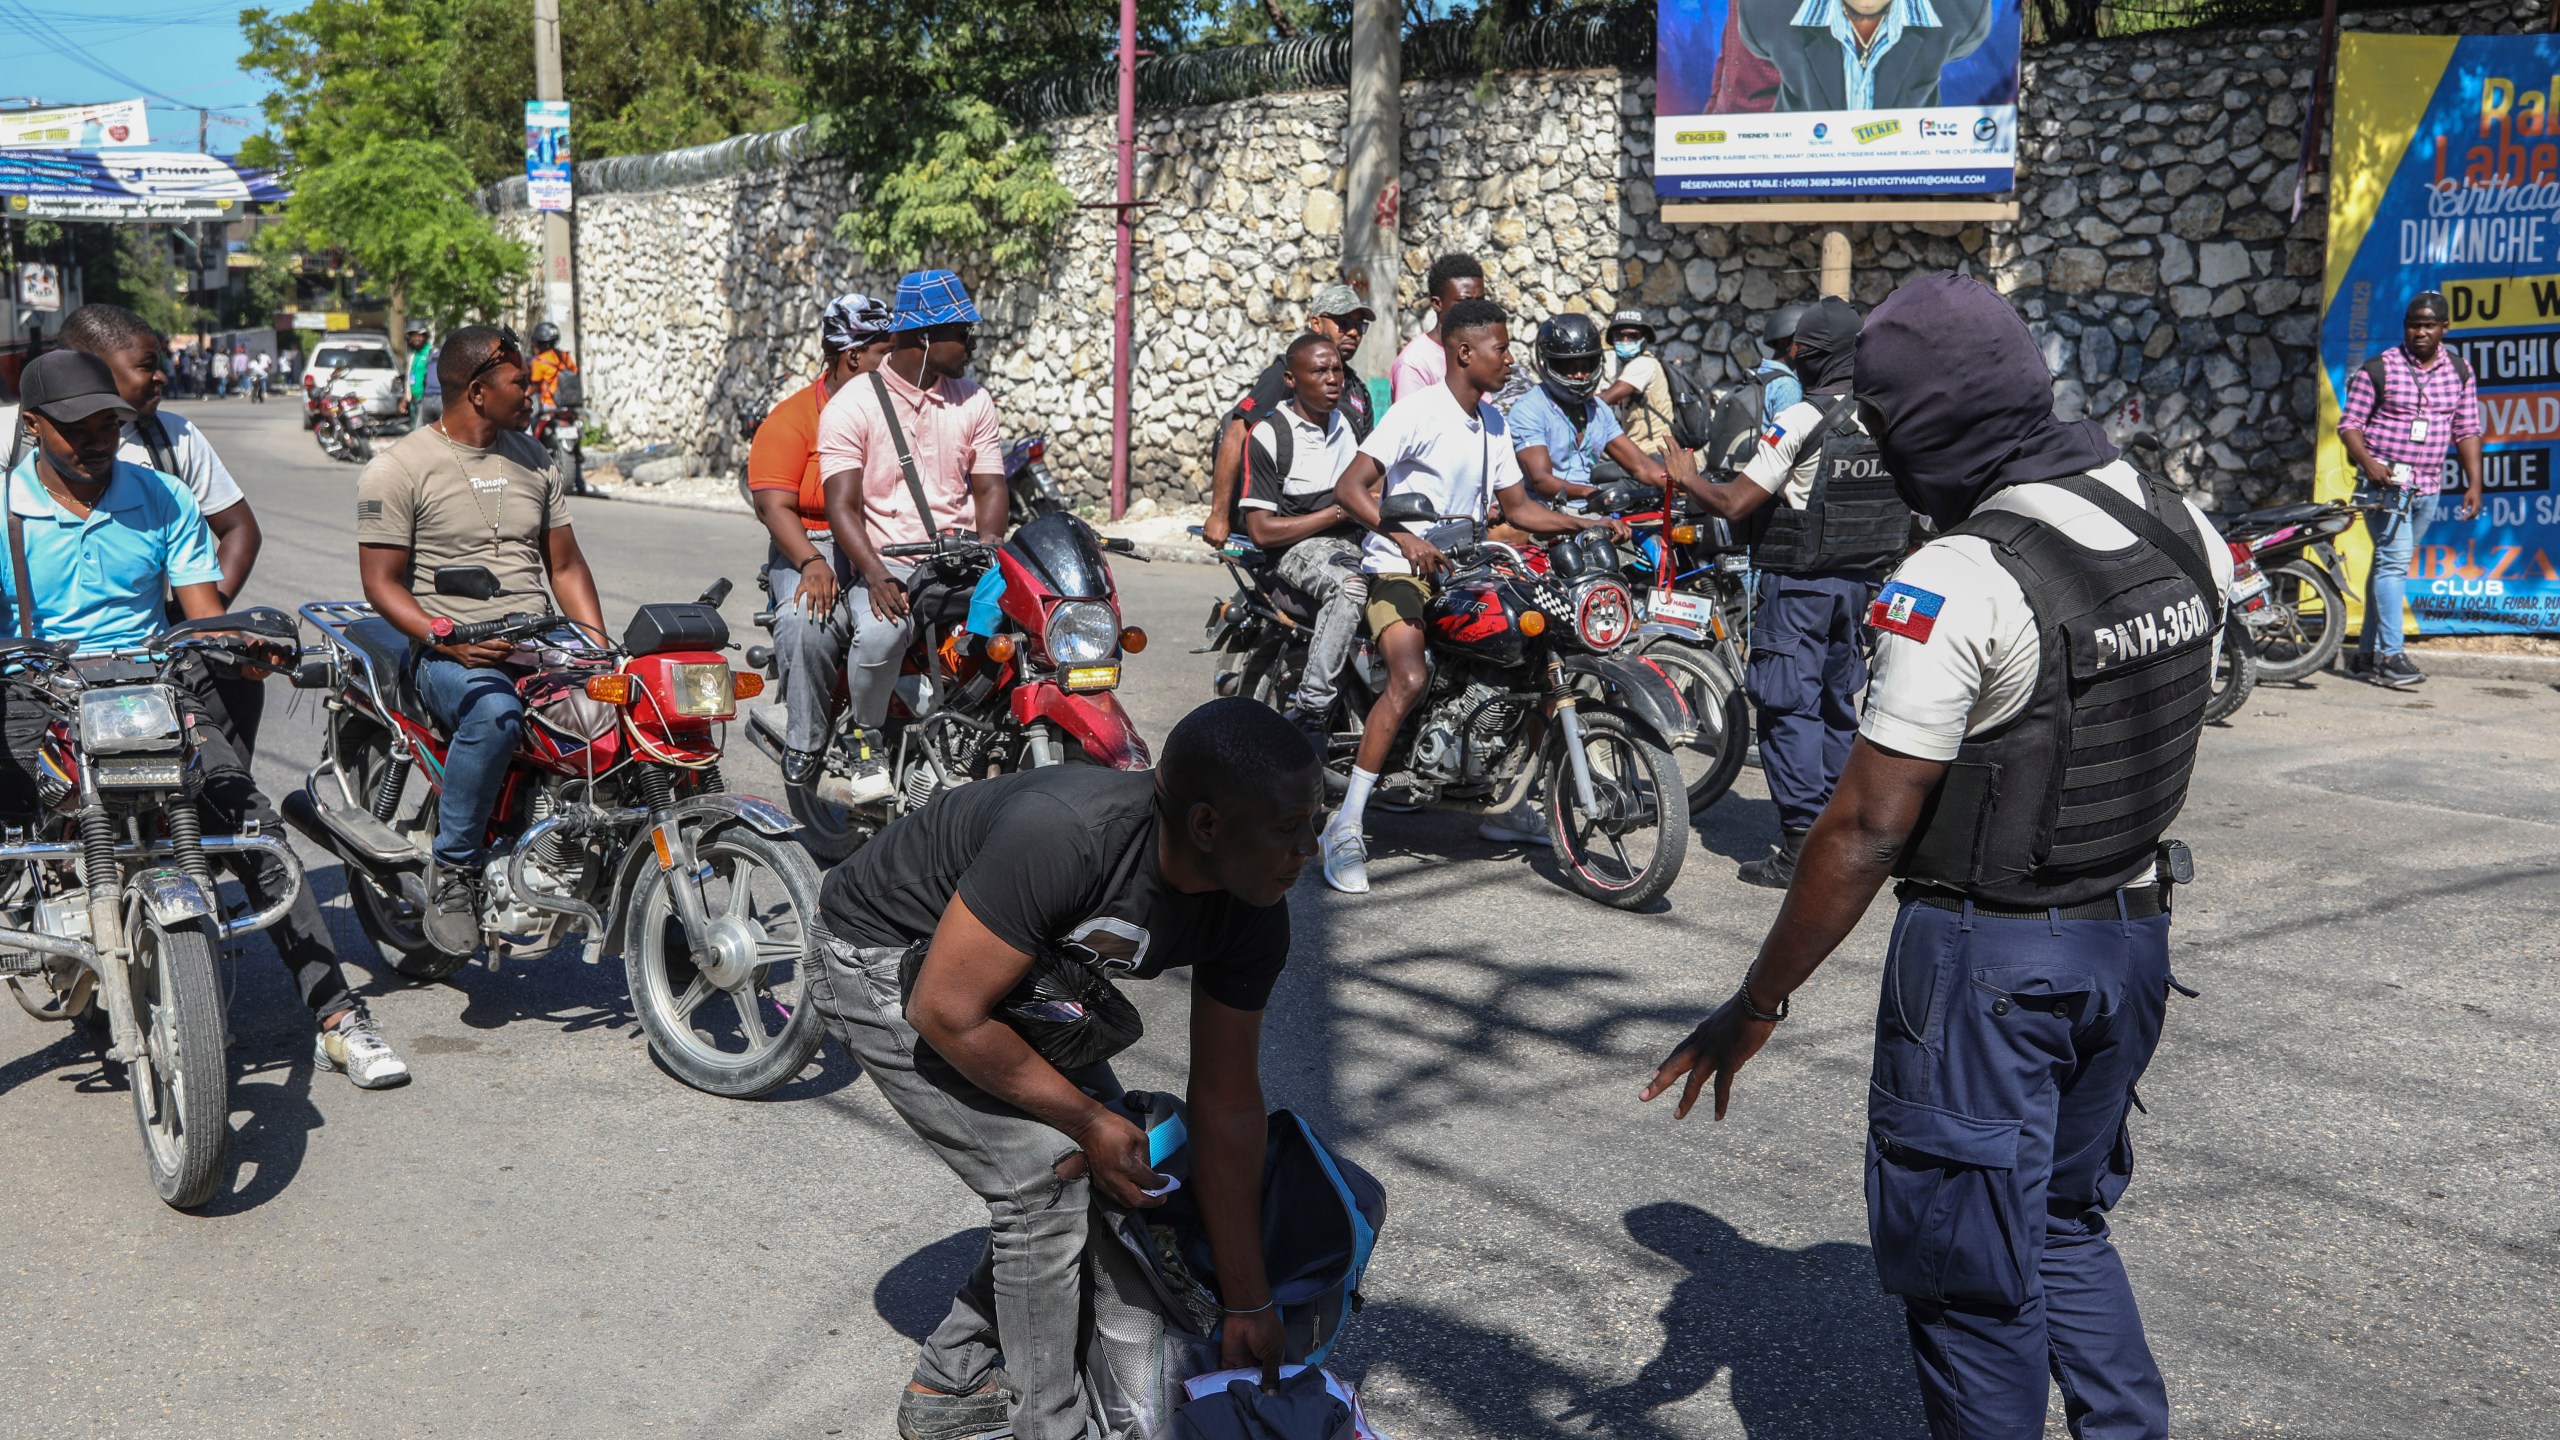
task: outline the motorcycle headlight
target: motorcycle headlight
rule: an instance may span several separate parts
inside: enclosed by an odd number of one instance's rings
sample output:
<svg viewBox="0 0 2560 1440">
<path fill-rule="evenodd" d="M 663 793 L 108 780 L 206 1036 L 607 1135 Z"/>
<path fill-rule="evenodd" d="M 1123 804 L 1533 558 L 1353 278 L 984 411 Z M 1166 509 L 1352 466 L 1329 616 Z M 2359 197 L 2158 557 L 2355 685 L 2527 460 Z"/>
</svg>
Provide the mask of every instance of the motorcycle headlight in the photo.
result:
<svg viewBox="0 0 2560 1440">
<path fill-rule="evenodd" d="M 176 748 L 180 742 L 180 725 L 173 694 L 167 686 L 151 685 L 93 690 L 82 695 L 79 713 L 79 732 L 83 749 L 101 755 Z"/>
<path fill-rule="evenodd" d="M 1626 587 L 1614 580 L 1588 580 L 1577 589 L 1574 614 L 1577 633 L 1586 646 L 1597 652 L 1612 651 L 1625 641 L 1634 630 L 1635 610 L 1632 598 Z"/>
<path fill-rule="evenodd" d="M 1062 666 L 1088 665 L 1111 656 L 1118 647 L 1119 627 L 1110 606 L 1101 601 L 1085 600 L 1061 603 L 1050 615 L 1046 631 L 1046 648 L 1051 661 Z"/>
<path fill-rule="evenodd" d="M 677 715 L 691 718 L 726 719 L 735 713 L 734 673 L 725 664 L 707 663 L 670 665 L 669 675 L 674 691 L 673 709 Z"/>
</svg>

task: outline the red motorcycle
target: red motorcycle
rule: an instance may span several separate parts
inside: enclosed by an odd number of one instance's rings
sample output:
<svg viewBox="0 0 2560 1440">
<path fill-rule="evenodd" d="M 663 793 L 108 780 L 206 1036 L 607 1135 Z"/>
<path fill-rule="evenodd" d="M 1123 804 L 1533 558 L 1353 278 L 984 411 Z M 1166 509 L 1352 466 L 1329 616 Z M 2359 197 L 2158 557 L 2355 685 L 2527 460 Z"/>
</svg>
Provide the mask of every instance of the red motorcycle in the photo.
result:
<svg viewBox="0 0 2560 1440">
<path fill-rule="evenodd" d="M 1135 557 L 1133 542 L 1102 538 L 1074 514 L 1056 510 L 1029 521 L 1000 546 L 948 535 L 933 543 L 884 546 L 883 558 L 921 560 L 908 585 L 917 627 L 882 735 L 890 788 L 884 796 L 861 798 L 851 788 L 853 731 L 841 673 L 831 678 L 837 721 L 819 778 L 809 786 L 785 786 L 806 845 L 826 861 L 841 859 L 891 821 L 927 803 L 936 793 L 976 778 L 1065 762 L 1141 770 L 1151 763 L 1149 749 L 1116 696 L 1123 657 L 1145 649 L 1144 631 L 1123 625 L 1106 553 Z M 778 698 L 750 716 L 745 731 L 778 765 L 783 762 L 783 708 Z M 771 647 L 753 646 L 748 662 L 781 679 Z M 868 603 L 861 591 L 848 589 L 839 604 Z M 755 617 L 769 631 L 773 610 Z"/>
<path fill-rule="evenodd" d="M 585 962 L 620 951 L 635 1012 L 656 1056 L 682 1081 L 713 1094 L 751 1098 L 783 1085 L 806 1067 L 821 1039 L 814 1012 L 800 1000 L 822 875 L 793 838 L 791 817 L 764 801 L 725 793 L 719 766 L 723 725 L 764 680 L 726 664 L 725 579 L 694 603 L 641 605 L 617 647 L 548 610 L 440 629 L 448 644 L 512 639 L 527 723 L 489 824 L 481 926 L 491 969 L 509 953 L 544 954 L 583 931 Z M 431 944 L 421 925 L 447 743 L 410 690 L 411 641 L 361 601 L 302 606 L 328 653 L 297 671 L 296 686 L 327 691 L 324 756 L 281 808 L 289 824 L 342 859 L 358 921 L 398 972 L 420 981 L 444 978 L 467 962 Z M 438 568 L 436 593 L 484 600 L 505 594 L 485 567 Z"/>
</svg>

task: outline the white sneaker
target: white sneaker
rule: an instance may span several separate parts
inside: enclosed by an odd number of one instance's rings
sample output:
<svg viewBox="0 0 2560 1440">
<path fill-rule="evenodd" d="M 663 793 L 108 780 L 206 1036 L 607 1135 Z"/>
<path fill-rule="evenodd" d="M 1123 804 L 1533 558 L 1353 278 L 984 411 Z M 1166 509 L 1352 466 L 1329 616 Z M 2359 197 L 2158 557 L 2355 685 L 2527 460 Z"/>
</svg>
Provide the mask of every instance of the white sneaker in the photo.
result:
<svg viewBox="0 0 2560 1440">
<path fill-rule="evenodd" d="M 323 1029 L 315 1039 L 314 1064 L 317 1069 L 334 1073 L 343 1071 L 358 1088 L 371 1089 L 393 1088 L 411 1080 L 410 1068 L 380 1036 L 371 1016 L 359 1011 L 349 1020 L 333 1028 Z"/>
<path fill-rule="evenodd" d="M 1366 870 L 1365 836 L 1356 829 L 1328 830 L 1321 838 L 1323 874 L 1328 885 L 1340 892 L 1350 894 L 1367 894 L 1370 888 Z"/>
<path fill-rule="evenodd" d="M 1488 819 L 1477 828 L 1479 837 L 1492 842 L 1551 847 L 1552 843 L 1546 818 L 1535 802 L 1524 801 L 1508 812 Z"/>
</svg>

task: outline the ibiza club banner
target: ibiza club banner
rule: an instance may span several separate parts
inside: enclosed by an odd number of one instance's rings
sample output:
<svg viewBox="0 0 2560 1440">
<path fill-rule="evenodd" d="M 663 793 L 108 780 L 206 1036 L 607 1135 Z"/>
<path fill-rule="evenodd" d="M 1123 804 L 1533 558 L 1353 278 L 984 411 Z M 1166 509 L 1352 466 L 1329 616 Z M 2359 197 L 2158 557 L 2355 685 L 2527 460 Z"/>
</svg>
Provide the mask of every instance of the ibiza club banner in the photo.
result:
<svg viewBox="0 0 2560 1440">
<path fill-rule="evenodd" d="M 2022 0 L 1659 0 L 1655 159 L 1657 195 L 1677 199 L 2005 193 L 2013 189 Z"/>
<path fill-rule="evenodd" d="M 2464 480 L 2450 455 L 2442 501 L 2411 565 L 2408 607 L 2418 629 L 2442 633 L 2560 630 L 2560 495 L 2553 490 L 2554 450 L 2560 443 L 2560 103 L 2560 36 L 2437 37 L 2348 34 L 2341 36 L 2322 336 L 2321 418 L 2315 496 L 2342 499 L 2354 489 L 2354 472 L 2335 433 L 2349 379 L 2369 358 L 2401 342 L 2403 311 L 2419 292 L 2441 290 L 2451 313 L 2447 346 L 2465 359 L 2476 377 L 2482 404 L 2486 507 L 2474 522 L 2456 520 Z M 2361 526 L 2342 537 L 2359 590 L 2368 549 Z"/>
</svg>

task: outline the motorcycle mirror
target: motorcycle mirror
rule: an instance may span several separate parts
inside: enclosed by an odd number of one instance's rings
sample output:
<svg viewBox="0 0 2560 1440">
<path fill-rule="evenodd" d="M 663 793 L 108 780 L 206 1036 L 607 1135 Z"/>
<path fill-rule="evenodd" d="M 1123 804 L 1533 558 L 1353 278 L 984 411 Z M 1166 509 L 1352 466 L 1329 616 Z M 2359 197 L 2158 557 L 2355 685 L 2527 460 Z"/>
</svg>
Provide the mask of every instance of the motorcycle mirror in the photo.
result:
<svg viewBox="0 0 2560 1440">
<path fill-rule="evenodd" d="M 725 576 L 716 581 L 700 595 L 698 603 L 716 610 L 723 604 L 733 588 L 732 582 Z"/>
<path fill-rule="evenodd" d="M 495 599 L 505 593 L 493 572 L 482 566 L 442 566 L 434 570 L 432 584 L 435 593 L 442 596 L 479 600 Z"/>
<path fill-rule="evenodd" d="M 1387 498 L 1379 505 L 1382 523 L 1434 522 L 1440 518 L 1436 507 L 1428 497 L 1408 491 Z"/>
</svg>

